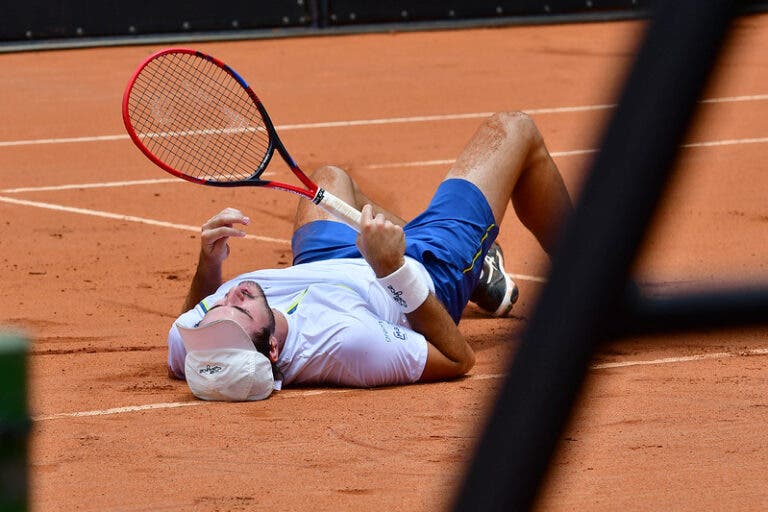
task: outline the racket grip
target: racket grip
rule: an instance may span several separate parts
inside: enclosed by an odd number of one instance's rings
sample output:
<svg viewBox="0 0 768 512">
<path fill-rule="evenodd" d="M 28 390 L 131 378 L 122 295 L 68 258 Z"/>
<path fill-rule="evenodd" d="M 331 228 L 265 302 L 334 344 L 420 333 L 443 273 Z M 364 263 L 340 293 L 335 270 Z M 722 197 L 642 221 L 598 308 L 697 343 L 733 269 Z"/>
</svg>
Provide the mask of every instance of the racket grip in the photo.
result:
<svg viewBox="0 0 768 512">
<path fill-rule="evenodd" d="M 332 194 L 323 188 L 318 188 L 317 192 L 312 202 L 338 218 L 354 229 L 358 232 L 360 231 L 361 212 L 351 206 L 347 203 Z"/>
</svg>

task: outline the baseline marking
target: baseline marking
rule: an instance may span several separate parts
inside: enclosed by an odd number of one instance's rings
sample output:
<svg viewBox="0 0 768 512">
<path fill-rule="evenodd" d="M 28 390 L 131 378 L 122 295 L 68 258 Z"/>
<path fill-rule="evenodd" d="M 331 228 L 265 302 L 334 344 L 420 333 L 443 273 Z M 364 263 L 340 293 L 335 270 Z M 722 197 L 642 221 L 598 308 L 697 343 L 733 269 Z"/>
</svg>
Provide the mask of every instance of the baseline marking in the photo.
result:
<svg viewBox="0 0 768 512">
<path fill-rule="evenodd" d="M 76 189 L 105 188 L 153 184 L 180 183 L 184 181 L 177 178 L 168 178 L 166 179 L 155 179 L 75 184 L 70 184 L 54 186 L 28 187 L 0 189 L 0 193 L 12 194 L 28 192 L 69 190 Z M 454 164 L 455 159 L 439 159 L 433 160 L 364 165 L 363 168 L 373 169 L 420 167 L 443 166 Z M 683 148 L 700 148 L 747 144 L 768 143 L 768 137 L 761 138 L 730 139 L 715 141 L 704 141 L 682 145 Z M 553 157 L 565 157 L 595 153 L 599 151 L 598 149 L 579 149 L 549 153 Z M 263 176 L 270 176 L 269 172 Z"/>
<path fill-rule="evenodd" d="M 420 167 L 443 166 L 454 164 L 455 159 L 438 159 L 433 160 L 406 162 L 367 165 L 362 167 L 369 169 L 378 169 L 397 168 Z M 768 137 L 760 138 L 731 139 L 715 141 L 706 141 L 684 144 L 679 147 L 683 148 L 701 148 L 748 144 L 753 144 L 768 143 Z M 567 151 L 551 152 L 551 157 L 566 157 L 578 155 L 597 153 L 599 149 L 594 148 L 592 149 L 583 149 Z"/>
<path fill-rule="evenodd" d="M 519 274 L 513 273 L 508 272 L 507 274 L 513 279 L 525 281 L 529 281 L 541 283 L 547 283 L 547 278 L 545 277 L 535 276 L 523 274 Z"/>
<path fill-rule="evenodd" d="M 99 410 L 65 413 L 60 413 L 49 415 L 33 416 L 31 421 L 43 421 L 64 418 L 72 418 L 120 414 L 130 412 L 134 412 L 159 409 L 166 409 L 183 407 L 200 405 L 204 402 L 194 402 L 158 403 L 139 406 L 131 406 Z"/>
<path fill-rule="evenodd" d="M 610 363 L 593 364 L 589 369 L 594 370 L 640 366 L 672 364 L 705 360 L 757 356 L 768 356 L 768 348 L 757 348 L 732 353 L 728 352 L 709 353 L 687 356 L 662 358 L 653 360 L 627 361 Z M 35 416 L 31 417 L 31 421 L 43 421 L 66 418 L 88 417 L 110 415 L 151 410 L 167 409 L 208 404 L 212 402 L 201 401 L 187 402 L 162 403 L 114 408 L 109 409 Z M 282 399 L 323 395 L 348 393 L 356 391 L 367 391 L 363 389 L 318 389 L 320 390 L 296 391 L 298 392 L 283 391 L 277 396 Z M 485 375 L 474 375 L 468 378 L 472 380 L 491 380 L 504 378 L 506 374 L 487 374 Z"/>
<path fill-rule="evenodd" d="M 436 115 L 372 119 L 362 120 L 322 122 L 278 125 L 276 127 L 278 131 L 305 129 L 314 129 L 408 123 L 444 121 L 482 118 L 489 117 L 494 112 L 478 112 L 476 113 Z M 0 147 L 53 144 L 103 142 L 129 140 L 128 135 L 119 135 L 90 136 L 80 137 L 54 138 L 12 141 L 0 141 Z M 616 104 L 598 104 L 593 105 L 557 107 L 532 109 L 522 109 L 525 113 L 536 115 L 615 109 Z M 725 103 L 768 100 L 768 93 L 759 95 L 749 95 L 715 98 L 701 100 L 699 103 L 706 104 Z"/>
<path fill-rule="evenodd" d="M 149 225 L 184 230 L 199 233 L 201 228 L 197 226 L 193 226 L 173 223 L 133 216 L 80 208 L 72 207 L 41 202 L 24 200 L 0 196 L 0 202 L 25 206 L 29 206 L 46 209 L 86 215 L 117 220 L 133 222 Z M 246 235 L 246 238 L 254 239 L 265 242 L 275 243 L 289 245 L 289 240 L 253 235 Z"/>
<path fill-rule="evenodd" d="M 57 185 L 53 186 L 27 187 L 4 189 L 0 189 L 0 193 L 11 193 L 11 194 L 28 192 L 55 191 L 78 189 L 106 188 L 117 187 L 134 186 L 159 184 L 188 183 L 184 179 L 178 178 L 162 178 L 160 179 L 150 179 L 125 181 L 103 182 L 76 184 Z M 275 174 L 268 171 L 261 176 L 268 177 Z"/>
<path fill-rule="evenodd" d="M 761 356 L 768 355 L 768 347 L 761 349 L 755 349 L 747 350 L 736 353 L 725 352 L 702 354 L 687 356 L 664 358 L 648 361 L 629 361 L 609 363 L 604 363 L 593 365 L 591 369 L 602 369 L 619 368 L 635 366 L 669 364 L 681 362 L 686 362 L 713 359 L 738 357 Z"/>
<path fill-rule="evenodd" d="M 106 188 L 154 184 L 175 183 L 181 182 L 179 178 L 167 178 L 165 179 L 150 179 L 144 180 L 122 181 L 96 183 L 78 184 L 73 184 L 53 186 L 29 187 L 6 189 L 0 190 L 0 193 L 16 193 L 46 191 L 55 191 L 77 189 Z"/>
</svg>

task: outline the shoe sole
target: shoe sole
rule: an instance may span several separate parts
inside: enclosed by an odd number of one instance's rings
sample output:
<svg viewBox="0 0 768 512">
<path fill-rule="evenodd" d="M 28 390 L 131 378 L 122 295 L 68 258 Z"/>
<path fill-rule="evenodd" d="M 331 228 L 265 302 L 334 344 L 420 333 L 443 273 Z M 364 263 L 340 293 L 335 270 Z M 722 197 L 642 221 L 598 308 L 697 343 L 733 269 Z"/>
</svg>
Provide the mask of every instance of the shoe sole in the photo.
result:
<svg viewBox="0 0 768 512">
<path fill-rule="evenodd" d="M 518 298 L 519 293 L 517 285 L 511 278 L 508 273 L 503 272 L 506 283 L 506 293 L 501 303 L 495 312 L 491 313 L 493 317 L 506 317 L 511 311 Z M 499 256 L 499 264 L 500 268 L 504 269 L 504 256 L 500 247 L 498 248 Z"/>
<path fill-rule="evenodd" d="M 492 313 L 492 317 L 503 317 L 508 315 L 512 309 L 518 298 L 519 292 L 516 284 L 507 273 L 504 273 L 504 277 L 507 285 L 507 290 L 503 299 L 499 307 L 496 311 Z"/>
</svg>

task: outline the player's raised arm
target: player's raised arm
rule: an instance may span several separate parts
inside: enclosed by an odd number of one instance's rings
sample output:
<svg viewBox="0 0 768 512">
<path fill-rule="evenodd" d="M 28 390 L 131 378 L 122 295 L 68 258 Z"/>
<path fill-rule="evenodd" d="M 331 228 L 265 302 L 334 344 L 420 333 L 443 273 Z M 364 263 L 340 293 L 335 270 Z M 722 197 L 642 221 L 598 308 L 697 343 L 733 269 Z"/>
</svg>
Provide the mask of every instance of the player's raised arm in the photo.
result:
<svg viewBox="0 0 768 512">
<path fill-rule="evenodd" d="M 222 267 L 224 260 L 228 257 L 230 250 L 228 243 L 229 237 L 244 237 L 247 233 L 235 227 L 235 224 L 247 225 L 251 220 L 239 211 L 233 208 L 226 208 L 207 221 L 201 228 L 201 245 L 197 268 L 182 310 L 186 311 L 192 308 L 201 300 L 214 292 L 222 283 Z"/>
</svg>

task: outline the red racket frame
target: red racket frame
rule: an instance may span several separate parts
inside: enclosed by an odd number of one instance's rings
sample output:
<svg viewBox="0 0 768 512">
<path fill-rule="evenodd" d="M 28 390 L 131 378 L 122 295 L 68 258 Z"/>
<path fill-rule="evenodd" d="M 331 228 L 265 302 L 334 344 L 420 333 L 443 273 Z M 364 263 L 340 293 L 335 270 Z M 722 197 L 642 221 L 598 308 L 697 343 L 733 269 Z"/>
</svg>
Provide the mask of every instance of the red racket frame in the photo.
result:
<svg viewBox="0 0 768 512">
<path fill-rule="evenodd" d="M 307 197 L 317 204 L 322 199 L 317 197 L 318 187 L 300 168 L 287 151 L 279 137 L 271 120 L 261 101 L 244 79 L 228 65 L 214 57 L 196 50 L 185 48 L 168 48 L 156 52 L 145 59 L 132 75 L 124 92 L 122 104 L 122 115 L 124 124 L 129 135 L 136 146 L 154 163 L 167 172 L 182 179 L 199 184 L 222 187 L 243 186 L 259 186 L 287 191 Z M 158 158 L 150 151 L 139 137 L 132 125 L 129 113 L 129 105 L 130 95 L 137 78 L 148 64 L 156 59 L 166 55 L 179 54 L 190 54 L 204 59 L 217 66 L 234 78 L 247 93 L 261 114 L 269 137 L 269 145 L 266 155 L 260 168 L 254 170 L 254 176 L 246 180 L 229 182 L 202 179 L 190 176 L 173 168 Z M 256 176 L 265 170 L 276 149 L 295 175 L 308 189 L 304 189 L 293 185 L 271 180 L 263 180 Z"/>
</svg>

